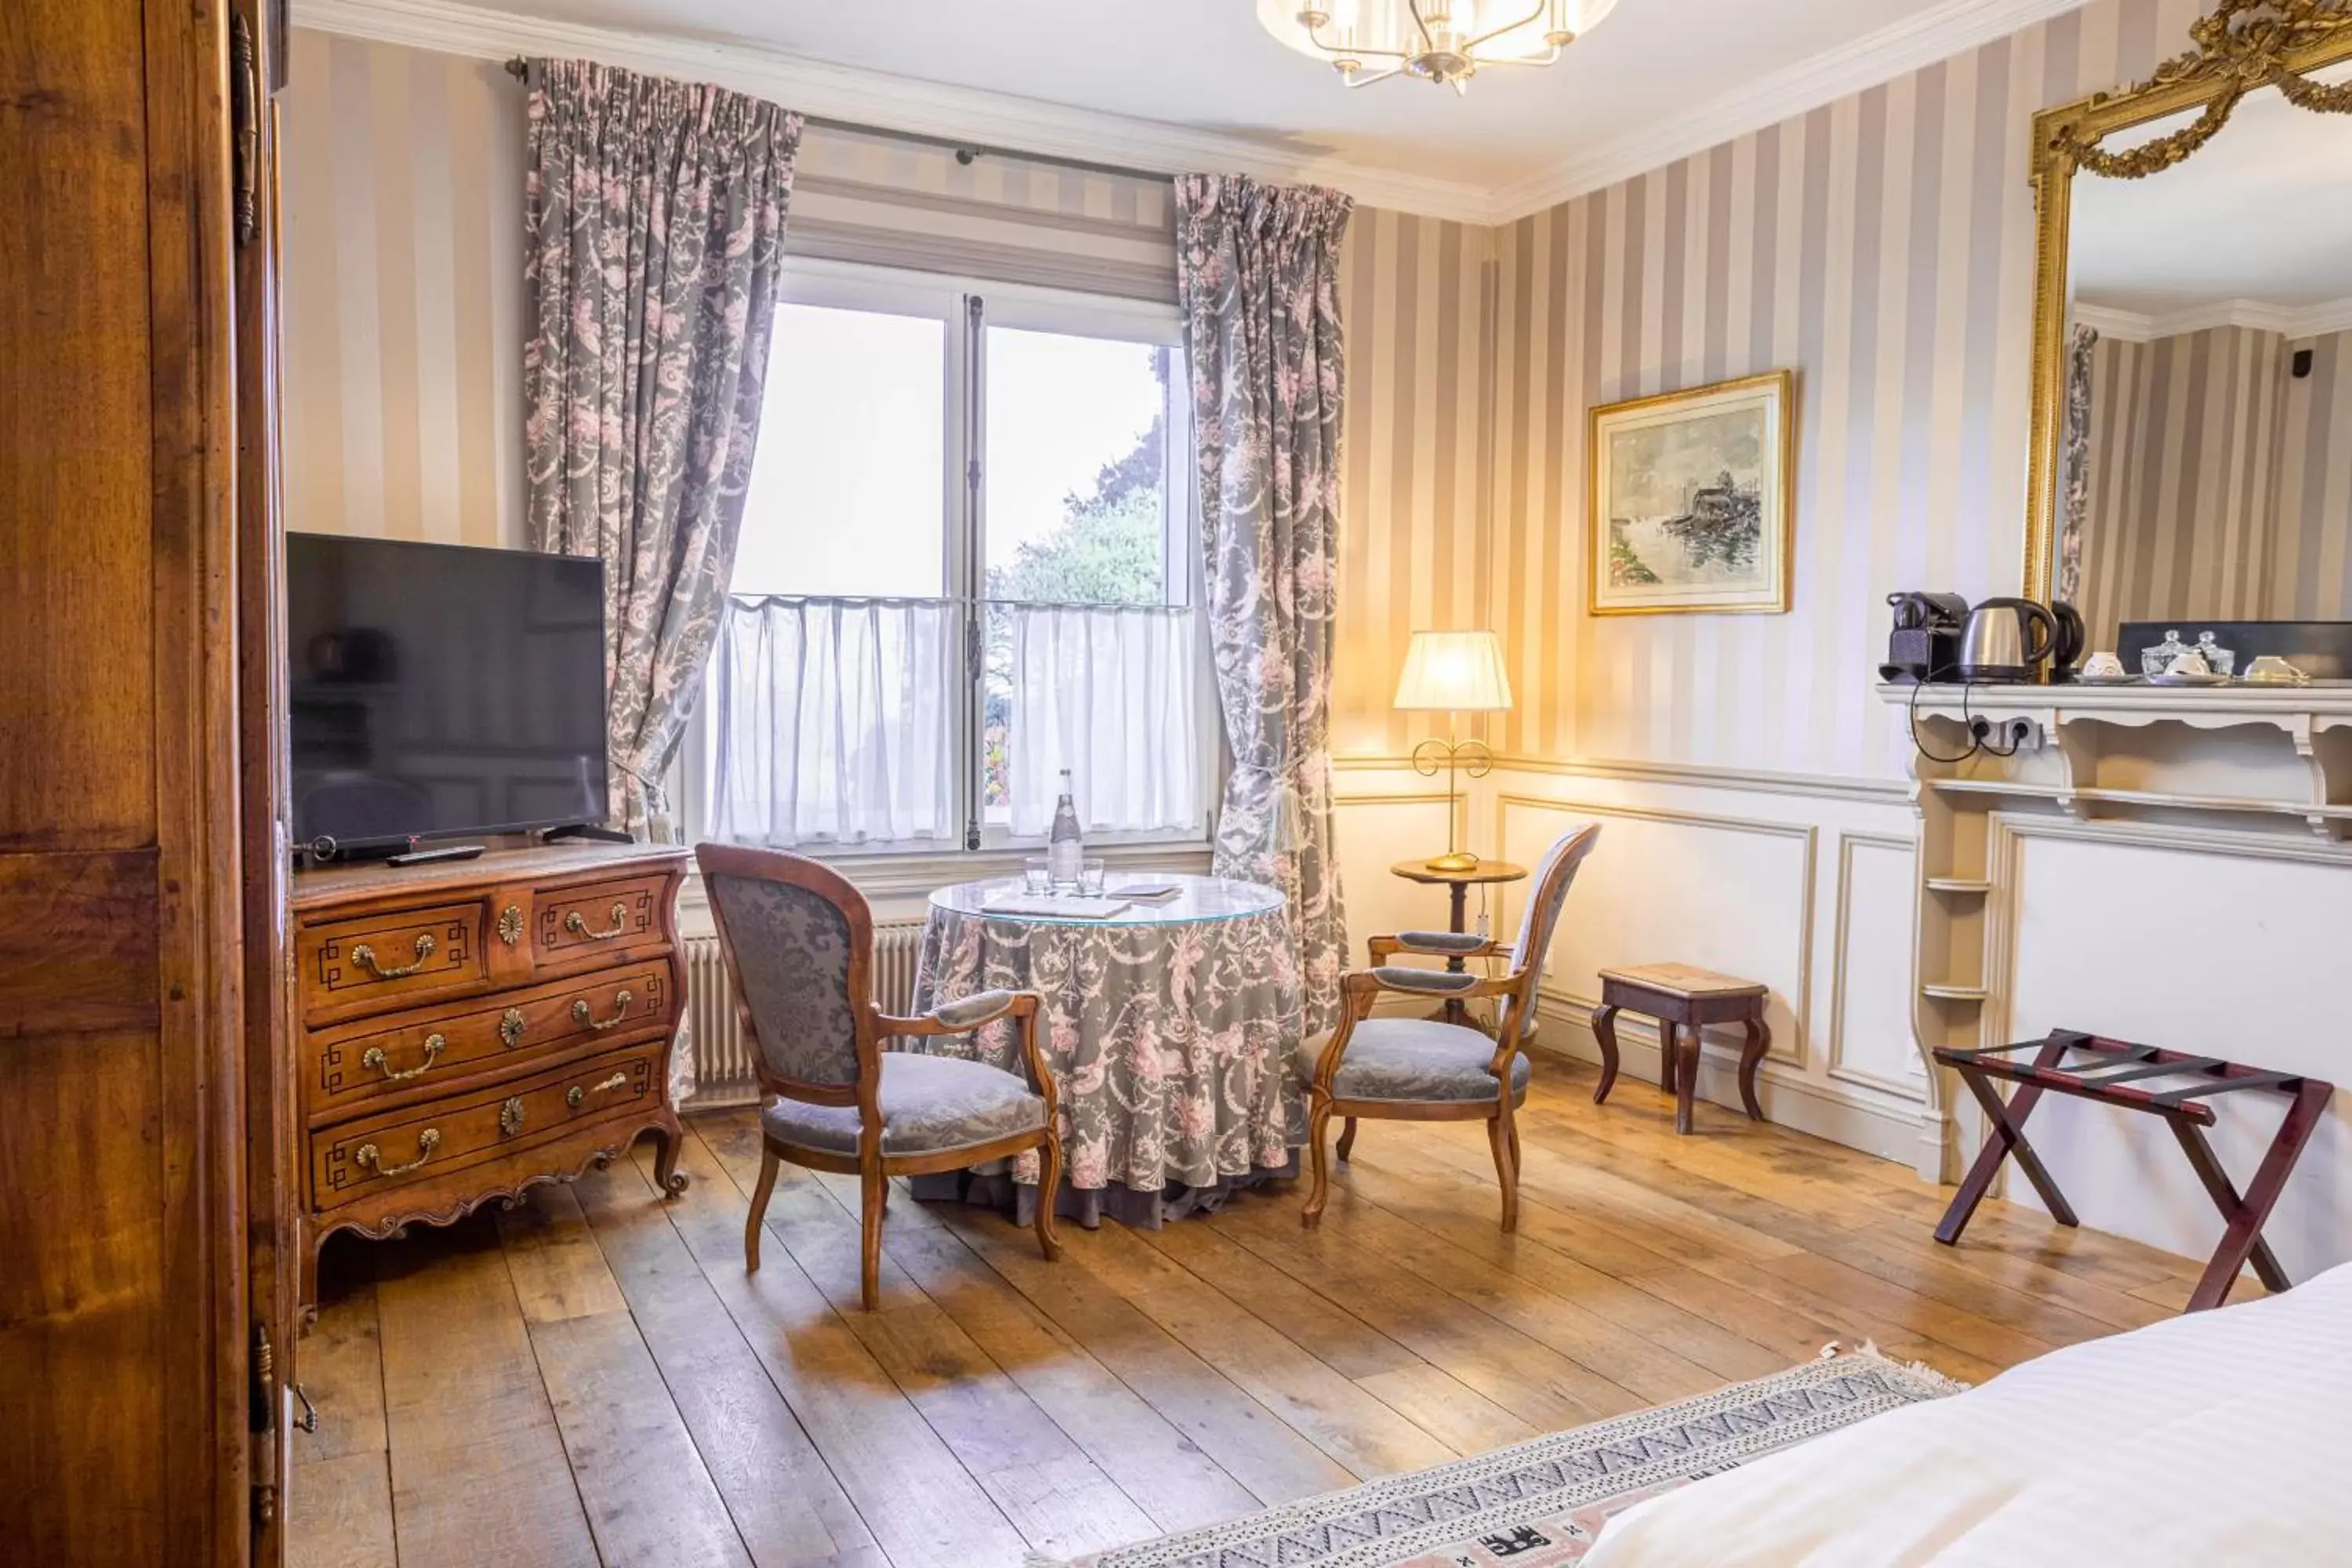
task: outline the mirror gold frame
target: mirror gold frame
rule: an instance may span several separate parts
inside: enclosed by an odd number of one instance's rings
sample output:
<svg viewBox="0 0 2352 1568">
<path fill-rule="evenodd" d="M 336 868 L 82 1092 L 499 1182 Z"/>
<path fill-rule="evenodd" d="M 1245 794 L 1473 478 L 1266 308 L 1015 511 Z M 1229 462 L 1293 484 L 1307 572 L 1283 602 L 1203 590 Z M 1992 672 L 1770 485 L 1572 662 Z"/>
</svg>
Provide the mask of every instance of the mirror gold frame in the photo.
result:
<svg viewBox="0 0 2352 1568">
<path fill-rule="evenodd" d="M 2072 182 L 2078 170 L 2111 178 L 2142 178 L 2178 163 L 2212 139 L 2247 93 L 2275 84 L 2292 103 L 2324 112 L 2352 112 L 2352 84 L 2327 87 L 2307 79 L 2311 74 L 2352 58 L 2352 0 L 2225 0 L 2189 28 L 2195 47 L 2163 63 L 2149 79 L 2133 88 L 2095 94 L 2039 113 L 2034 121 L 2032 181 L 2038 217 L 2027 525 L 2023 565 L 2023 594 L 2046 605 L 2053 598 L 2057 511 L 2055 485 L 2061 432 L 2067 309 Z M 2204 111 L 2189 126 L 2118 153 L 2103 152 L 2098 144 L 2110 134 L 2193 109 Z"/>
</svg>

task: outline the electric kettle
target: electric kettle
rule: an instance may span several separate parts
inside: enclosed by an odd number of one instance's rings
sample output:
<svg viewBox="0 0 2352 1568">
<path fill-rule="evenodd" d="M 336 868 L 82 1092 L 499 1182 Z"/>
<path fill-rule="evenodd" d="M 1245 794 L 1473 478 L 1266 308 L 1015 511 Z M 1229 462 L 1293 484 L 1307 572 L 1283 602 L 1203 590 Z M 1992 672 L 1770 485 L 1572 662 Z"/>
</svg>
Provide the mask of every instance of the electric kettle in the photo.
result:
<svg viewBox="0 0 2352 1568">
<path fill-rule="evenodd" d="M 2035 670 L 2052 653 L 2060 635 L 2059 624 L 2049 609 L 2035 602 L 2020 598 L 1996 598 L 1984 601 L 1971 612 L 1962 633 L 1958 671 L 1962 681 L 1979 683 L 2012 683 L 2031 680 Z"/>
</svg>

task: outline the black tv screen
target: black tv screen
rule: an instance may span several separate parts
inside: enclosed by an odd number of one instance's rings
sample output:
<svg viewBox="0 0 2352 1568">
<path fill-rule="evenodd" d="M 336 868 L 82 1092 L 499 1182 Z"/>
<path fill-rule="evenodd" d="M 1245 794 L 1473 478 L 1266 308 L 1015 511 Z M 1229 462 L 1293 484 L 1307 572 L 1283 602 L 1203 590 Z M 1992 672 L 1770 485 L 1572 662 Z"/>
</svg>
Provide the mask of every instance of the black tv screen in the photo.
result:
<svg viewBox="0 0 2352 1568">
<path fill-rule="evenodd" d="M 605 821 L 607 812 L 602 563 L 592 559 L 429 543 L 291 532 L 288 539 L 289 700 L 294 830 L 298 845 L 339 852 L 429 838 Z"/>
</svg>

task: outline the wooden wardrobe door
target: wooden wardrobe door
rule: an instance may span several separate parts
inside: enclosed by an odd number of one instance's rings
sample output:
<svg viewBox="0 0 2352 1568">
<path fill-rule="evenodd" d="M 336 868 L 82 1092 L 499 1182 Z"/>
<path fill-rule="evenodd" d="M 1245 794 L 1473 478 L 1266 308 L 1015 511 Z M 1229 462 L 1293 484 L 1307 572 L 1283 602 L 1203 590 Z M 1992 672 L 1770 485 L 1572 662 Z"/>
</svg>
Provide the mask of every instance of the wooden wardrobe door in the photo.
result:
<svg viewBox="0 0 2352 1568">
<path fill-rule="evenodd" d="M 239 779 L 236 376 L 227 13 L 201 0 L 7 0 L 0 5 L 0 1556 L 57 1563 L 236 1563 L 249 1558 L 248 1201 L 245 1107 L 243 805 Z"/>
</svg>

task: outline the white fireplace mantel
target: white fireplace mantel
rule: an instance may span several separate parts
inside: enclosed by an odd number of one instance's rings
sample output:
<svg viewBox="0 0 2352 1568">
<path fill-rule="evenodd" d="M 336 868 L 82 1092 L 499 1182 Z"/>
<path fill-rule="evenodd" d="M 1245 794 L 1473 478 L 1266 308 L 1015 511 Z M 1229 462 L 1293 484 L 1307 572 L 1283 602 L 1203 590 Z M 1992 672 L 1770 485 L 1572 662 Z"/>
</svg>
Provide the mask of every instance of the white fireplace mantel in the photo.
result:
<svg viewBox="0 0 2352 1568">
<path fill-rule="evenodd" d="M 1975 1106 L 1929 1055 L 1936 1047 L 1998 1046 L 2068 1026 L 2352 1083 L 2352 1022 L 2338 1022 L 2343 934 L 2352 931 L 2352 685 L 2274 688 L 1885 686 L 1877 691 L 1890 710 L 1911 714 L 1913 798 L 1920 822 L 1914 910 L 1913 1018 L 1928 1088 L 1920 1173 L 1950 1182 L 1984 1131 Z M 2103 1107 L 2053 1104 L 2036 1140 L 2087 1224 L 2200 1257 L 2219 1227 L 2174 1154 Z M 2341 1094 L 2298 1171 L 2272 1231 L 2292 1275 L 2352 1258 L 2352 1132 Z M 2217 1142 L 2241 1177 L 2269 1131 L 2241 1109 L 2226 1110 Z M 2013 755 L 1969 744 L 1980 733 L 2003 751 L 2028 721 Z"/>
</svg>

